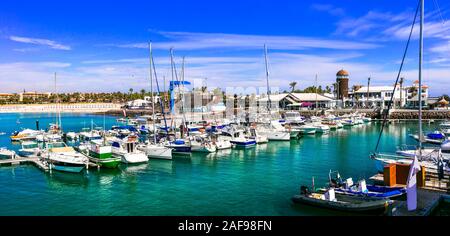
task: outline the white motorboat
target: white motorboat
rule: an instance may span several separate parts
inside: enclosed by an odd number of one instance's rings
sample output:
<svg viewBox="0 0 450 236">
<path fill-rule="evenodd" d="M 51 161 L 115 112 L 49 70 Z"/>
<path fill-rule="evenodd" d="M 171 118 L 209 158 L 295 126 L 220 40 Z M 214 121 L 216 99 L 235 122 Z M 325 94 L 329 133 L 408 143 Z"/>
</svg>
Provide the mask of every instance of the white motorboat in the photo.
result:
<svg viewBox="0 0 450 236">
<path fill-rule="evenodd" d="M 215 141 L 214 141 L 217 148 L 217 150 L 222 150 L 231 149 L 233 145 L 232 146 L 231 139 L 232 138 L 225 136 L 219 135 Z"/>
<path fill-rule="evenodd" d="M 73 141 L 77 140 L 79 136 L 78 135 L 77 133 L 73 132 L 68 132 L 66 135 L 66 136 L 68 139 L 69 140 Z"/>
<path fill-rule="evenodd" d="M 164 146 L 165 145 L 159 144 L 148 143 L 146 144 L 141 144 L 137 146 L 138 150 L 145 152 L 148 157 L 152 159 L 157 159 L 172 160 L 172 149 Z"/>
<path fill-rule="evenodd" d="M 270 128 L 265 130 L 266 131 L 261 133 L 264 135 L 266 135 L 269 141 L 290 141 L 291 138 L 290 133 L 286 128 L 285 128 L 277 121 L 271 121 L 270 126 Z"/>
<path fill-rule="evenodd" d="M 301 116 L 299 112 L 293 111 L 289 111 L 285 112 L 285 118 L 286 124 L 291 124 L 300 125 L 304 123 L 305 121 L 304 117 Z"/>
<path fill-rule="evenodd" d="M 312 125 L 316 128 L 316 133 L 320 133 L 325 134 L 330 132 L 330 127 L 328 125 L 320 124 L 322 123 L 317 123 Z"/>
<path fill-rule="evenodd" d="M 300 134 L 307 135 L 314 135 L 316 133 L 316 129 L 317 130 L 315 126 L 311 125 L 309 125 L 305 124 L 305 125 L 298 127 L 300 131 Z"/>
<path fill-rule="evenodd" d="M 40 134 L 36 136 L 36 141 L 41 142 L 58 142 L 62 140 L 62 136 L 60 134 L 54 133 L 55 134 L 49 133 L 43 133 L 45 134 Z"/>
<path fill-rule="evenodd" d="M 146 153 L 137 149 L 136 147 L 138 142 L 138 140 L 137 136 L 130 136 L 124 139 L 119 139 L 117 138 L 112 140 L 111 144 L 112 146 L 112 155 L 115 157 L 120 157 L 122 162 L 128 164 L 135 164 L 148 162 L 148 158 Z"/>
<path fill-rule="evenodd" d="M 88 157 L 77 151 L 72 147 L 67 146 L 64 142 L 54 142 L 52 143 L 47 143 L 45 151 L 42 155 L 44 159 L 48 162 L 50 168 L 59 171 L 77 173 L 81 172 L 87 166 L 89 161 Z"/>
<path fill-rule="evenodd" d="M 25 129 L 22 131 L 18 132 L 14 132 L 10 137 L 12 141 L 18 141 L 29 140 L 33 140 L 37 138 L 35 137 L 41 133 L 41 131 L 40 131 L 29 129 Z"/>
<path fill-rule="evenodd" d="M 0 148 L 0 158 L 13 159 L 16 157 L 16 152 L 12 150 L 9 150 L 5 148 Z"/>
<path fill-rule="evenodd" d="M 195 136 L 190 139 L 191 145 L 191 151 L 193 152 L 197 152 L 212 153 L 217 151 L 217 147 L 211 141 L 206 138 L 199 136 Z"/>
<path fill-rule="evenodd" d="M 21 149 L 18 150 L 18 154 L 21 156 L 26 157 L 35 156 L 39 156 L 41 152 L 41 150 L 39 147 L 38 143 L 34 141 L 23 141 L 21 144 Z"/>
<path fill-rule="evenodd" d="M 269 140 L 267 136 L 259 133 L 256 128 L 253 127 L 249 129 L 249 133 L 247 137 L 255 140 L 257 144 L 261 144 L 268 143 Z"/>
</svg>

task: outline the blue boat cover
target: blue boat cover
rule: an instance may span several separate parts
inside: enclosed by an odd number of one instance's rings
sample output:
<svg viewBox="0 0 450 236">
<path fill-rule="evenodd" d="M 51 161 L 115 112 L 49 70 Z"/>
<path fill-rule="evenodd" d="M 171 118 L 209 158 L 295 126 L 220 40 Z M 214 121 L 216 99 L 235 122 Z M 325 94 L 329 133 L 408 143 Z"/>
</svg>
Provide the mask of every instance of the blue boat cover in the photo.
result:
<svg viewBox="0 0 450 236">
<path fill-rule="evenodd" d="M 182 145 L 186 143 L 185 142 L 184 140 L 178 140 L 174 141 L 174 144 L 178 145 Z"/>
<path fill-rule="evenodd" d="M 426 135 L 428 136 L 427 137 L 431 139 L 443 139 L 446 137 L 441 133 L 430 133 Z"/>
</svg>

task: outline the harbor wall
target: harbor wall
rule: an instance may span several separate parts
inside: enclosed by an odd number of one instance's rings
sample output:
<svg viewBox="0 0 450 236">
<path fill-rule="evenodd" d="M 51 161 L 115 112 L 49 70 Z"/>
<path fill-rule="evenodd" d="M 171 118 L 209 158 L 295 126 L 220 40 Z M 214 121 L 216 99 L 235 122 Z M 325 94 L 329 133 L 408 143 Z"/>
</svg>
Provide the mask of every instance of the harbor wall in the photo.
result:
<svg viewBox="0 0 450 236">
<path fill-rule="evenodd" d="M 352 114 L 356 112 L 360 113 L 364 113 L 373 119 L 382 119 L 381 111 L 368 110 L 364 110 L 360 109 L 360 110 L 353 109 L 351 110 L 336 110 L 331 112 L 315 111 L 311 110 L 303 111 L 299 111 L 301 115 L 307 117 L 324 115 L 325 114 L 332 114 L 338 116 Z M 410 120 L 418 119 L 418 110 L 391 110 L 391 111 L 388 117 L 389 119 Z M 423 110 L 422 115 L 423 119 L 434 119 L 439 120 L 450 119 L 450 110 Z"/>
<path fill-rule="evenodd" d="M 8 105 L 4 105 L 0 106 L 0 113 L 51 113 L 60 111 L 64 113 L 86 113 L 105 112 L 113 110 L 120 110 L 122 104 L 108 103 L 74 103 L 72 104 L 26 104 Z"/>
</svg>

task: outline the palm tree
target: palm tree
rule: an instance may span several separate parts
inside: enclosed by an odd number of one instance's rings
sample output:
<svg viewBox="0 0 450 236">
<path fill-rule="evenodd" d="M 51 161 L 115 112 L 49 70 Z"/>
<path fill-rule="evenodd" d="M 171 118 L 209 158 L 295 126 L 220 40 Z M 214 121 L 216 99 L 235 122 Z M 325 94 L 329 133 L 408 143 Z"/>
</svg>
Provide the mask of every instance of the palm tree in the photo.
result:
<svg viewBox="0 0 450 236">
<path fill-rule="evenodd" d="M 145 96 L 146 90 L 145 89 L 141 89 L 140 91 L 142 98 L 142 100 Z"/>
<path fill-rule="evenodd" d="M 297 84 L 298 83 L 294 81 L 290 83 L 289 84 L 290 87 L 291 89 L 292 94 L 295 90 L 295 88 Z"/>
<path fill-rule="evenodd" d="M 130 88 L 129 91 L 130 94 L 132 94 L 134 90 L 132 89 L 134 88 Z"/>
</svg>

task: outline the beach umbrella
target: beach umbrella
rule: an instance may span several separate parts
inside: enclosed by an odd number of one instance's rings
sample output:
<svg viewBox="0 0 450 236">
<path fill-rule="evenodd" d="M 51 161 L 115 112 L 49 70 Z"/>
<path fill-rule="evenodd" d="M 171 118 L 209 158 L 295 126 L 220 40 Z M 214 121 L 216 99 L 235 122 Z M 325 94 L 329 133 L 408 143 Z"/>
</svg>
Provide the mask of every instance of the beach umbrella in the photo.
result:
<svg viewBox="0 0 450 236">
<path fill-rule="evenodd" d="M 437 103 L 443 106 L 446 106 L 450 103 L 444 99 L 446 98 L 443 98 Z"/>
</svg>

